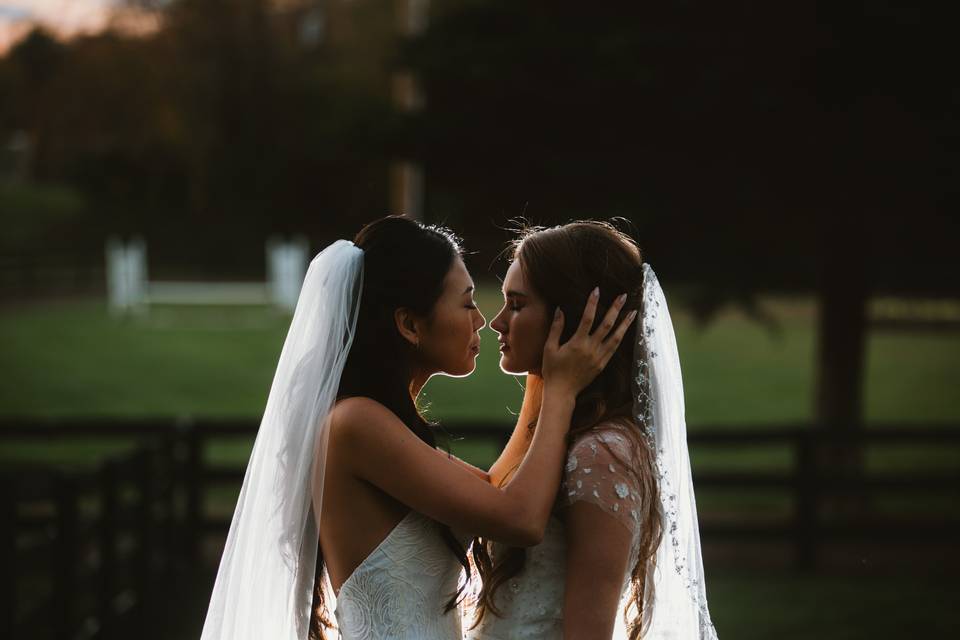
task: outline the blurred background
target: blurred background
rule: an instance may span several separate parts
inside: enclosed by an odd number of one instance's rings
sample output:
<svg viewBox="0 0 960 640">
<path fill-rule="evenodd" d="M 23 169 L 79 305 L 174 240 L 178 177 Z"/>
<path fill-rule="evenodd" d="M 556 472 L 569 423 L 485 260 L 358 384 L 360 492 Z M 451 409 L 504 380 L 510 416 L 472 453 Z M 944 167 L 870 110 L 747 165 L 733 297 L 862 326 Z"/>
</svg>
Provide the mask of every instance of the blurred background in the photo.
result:
<svg viewBox="0 0 960 640">
<path fill-rule="evenodd" d="M 390 212 L 449 226 L 464 237 L 481 309 L 489 320 L 498 311 L 503 249 L 519 219 L 549 225 L 580 218 L 613 219 L 636 238 L 667 292 L 680 349 L 711 612 L 721 638 L 872 638 L 957 632 L 960 507 L 960 192 L 960 90 L 952 15 L 942 8 L 887 2 L 562 2 L 482 0 L 0 0 L 0 566 L 0 636 L 12 638 L 197 638 L 239 486 L 307 260 L 327 244 Z M 421 399 L 452 451 L 481 466 L 494 460 L 522 396 L 521 381 L 499 372 L 495 335 L 485 328 L 478 370 L 468 379 L 434 378 Z"/>
</svg>

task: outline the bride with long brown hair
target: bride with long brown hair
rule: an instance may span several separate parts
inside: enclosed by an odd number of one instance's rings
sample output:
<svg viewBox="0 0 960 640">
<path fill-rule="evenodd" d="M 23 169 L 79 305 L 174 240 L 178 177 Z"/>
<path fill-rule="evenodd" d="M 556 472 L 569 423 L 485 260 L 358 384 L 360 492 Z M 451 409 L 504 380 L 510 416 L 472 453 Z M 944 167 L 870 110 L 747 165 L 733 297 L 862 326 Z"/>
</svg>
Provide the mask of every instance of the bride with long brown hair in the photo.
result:
<svg viewBox="0 0 960 640">
<path fill-rule="evenodd" d="M 490 482 L 501 487 L 513 478 L 541 422 L 537 418 L 543 403 L 543 350 L 556 308 L 568 319 L 559 341 L 573 335 L 584 306 L 597 304 L 598 331 L 606 329 L 600 320 L 608 309 L 619 309 L 618 321 L 634 312 L 641 312 L 602 372 L 577 395 L 571 421 L 563 482 L 542 542 L 525 550 L 480 537 L 473 544 L 473 559 L 484 582 L 475 604 L 473 625 L 466 635 L 472 640 L 531 638 L 656 638 L 711 639 L 717 637 L 707 609 L 694 496 L 687 449 L 679 359 L 666 301 L 651 267 L 644 263 L 637 243 L 608 223 L 582 221 L 551 228 L 525 228 L 512 245 L 511 262 L 503 283 L 504 306 L 491 323 L 501 342 L 501 369 L 508 374 L 526 374 L 525 394 L 516 427 L 501 457 L 489 471 Z"/>
</svg>

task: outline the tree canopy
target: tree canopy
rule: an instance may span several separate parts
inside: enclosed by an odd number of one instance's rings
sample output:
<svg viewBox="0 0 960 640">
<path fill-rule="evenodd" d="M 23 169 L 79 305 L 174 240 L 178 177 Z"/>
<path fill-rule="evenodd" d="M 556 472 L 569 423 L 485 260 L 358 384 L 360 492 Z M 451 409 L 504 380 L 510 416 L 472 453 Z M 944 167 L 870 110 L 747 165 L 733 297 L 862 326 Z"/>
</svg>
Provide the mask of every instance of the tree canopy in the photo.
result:
<svg viewBox="0 0 960 640">
<path fill-rule="evenodd" d="M 929 7 L 900 7 L 890 3 L 766 2 L 572 3 L 489 1 L 447 4 L 426 35 L 407 49 L 407 59 L 421 74 L 428 103 L 408 141 L 427 167 L 431 215 L 450 217 L 472 234 L 491 233 L 488 221 L 520 214 L 550 222 L 579 217 L 622 215 L 632 219 L 653 263 L 667 266 L 678 277 L 700 283 L 703 311 L 756 290 L 815 290 L 824 276 L 853 263 L 864 265 L 871 290 L 957 293 L 953 240 L 958 229 L 958 81 L 950 69 L 953 48 L 948 19 Z"/>
</svg>

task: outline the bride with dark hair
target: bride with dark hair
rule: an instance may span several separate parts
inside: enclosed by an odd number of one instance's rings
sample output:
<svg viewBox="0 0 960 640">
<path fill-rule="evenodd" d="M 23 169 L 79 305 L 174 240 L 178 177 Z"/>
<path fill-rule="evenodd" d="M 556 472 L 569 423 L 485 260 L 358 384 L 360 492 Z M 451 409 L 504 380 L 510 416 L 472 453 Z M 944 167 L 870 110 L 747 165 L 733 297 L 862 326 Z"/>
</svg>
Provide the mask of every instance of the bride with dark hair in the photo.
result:
<svg viewBox="0 0 960 640">
<path fill-rule="evenodd" d="M 492 486 L 486 473 L 437 449 L 429 426 L 419 413 L 414 399 L 432 375 L 465 376 L 473 371 L 484 320 L 473 300 L 474 284 L 460 257 L 460 242 L 447 230 L 425 226 L 401 217 L 388 217 L 368 225 L 351 241 L 336 241 L 311 262 L 281 355 L 226 543 L 202 636 L 204 640 L 318 639 L 335 625 L 344 639 L 379 638 L 442 640 L 461 638 L 458 579 L 467 564 L 463 531 L 519 548 L 542 541 L 560 481 L 575 398 L 607 364 L 633 317 L 614 323 L 620 308 L 614 304 L 602 318 L 602 330 L 592 332 L 596 301 L 584 306 L 582 321 L 561 346 L 559 339 L 565 318 L 559 311 L 550 322 L 543 345 L 542 380 L 536 432 L 507 482 Z"/>
<path fill-rule="evenodd" d="M 524 399 L 515 430 L 503 454 L 490 470 L 490 481 L 500 487 L 513 482 L 542 427 L 542 409 L 549 400 L 546 378 L 555 309 L 575 319 L 583 309 L 596 307 L 599 332 L 613 324 L 612 314 L 629 323 L 623 342 L 613 353 L 602 372 L 576 394 L 567 441 L 563 483 L 542 541 L 526 549 L 481 535 L 473 545 L 473 557 L 483 581 L 468 637 L 472 640 L 630 638 L 708 640 L 716 638 L 706 601 L 695 503 L 686 442 L 682 383 L 674 333 L 663 292 L 651 267 L 643 261 L 637 243 L 608 223 L 582 221 L 551 228 L 525 228 L 513 244 L 510 265 L 503 283 L 504 306 L 490 324 L 500 337 L 503 372 L 527 375 Z M 568 320 L 560 333 L 560 343 L 580 329 Z M 639 312 L 637 324 L 629 322 Z"/>
</svg>

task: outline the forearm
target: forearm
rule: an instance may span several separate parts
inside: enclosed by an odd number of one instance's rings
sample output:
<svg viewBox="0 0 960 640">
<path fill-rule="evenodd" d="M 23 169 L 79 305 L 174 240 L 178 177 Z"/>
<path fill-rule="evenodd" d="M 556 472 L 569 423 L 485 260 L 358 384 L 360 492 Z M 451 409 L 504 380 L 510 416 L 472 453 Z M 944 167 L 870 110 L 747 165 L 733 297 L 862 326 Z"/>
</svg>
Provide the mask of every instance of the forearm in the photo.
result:
<svg viewBox="0 0 960 640">
<path fill-rule="evenodd" d="M 515 475 L 504 490 L 523 507 L 518 513 L 541 535 L 551 513 L 559 486 L 567 445 L 566 438 L 575 404 L 575 394 L 559 389 L 544 388 L 538 423 L 529 450 L 517 470 Z"/>
<path fill-rule="evenodd" d="M 529 424 L 518 420 L 509 440 L 498 458 L 491 466 L 488 473 L 491 483 L 495 486 L 502 487 L 508 483 L 514 472 L 518 469 L 532 442 L 534 433 Z"/>
<path fill-rule="evenodd" d="M 453 461 L 485 481 L 493 483 L 489 473 L 453 455 L 438 449 L 438 453 Z"/>
<path fill-rule="evenodd" d="M 528 374 L 526 382 L 523 403 L 511 436 L 498 458 L 489 469 L 490 482 L 496 486 L 504 486 L 519 467 L 533 440 L 534 430 L 540 408 L 543 388 L 543 379 L 533 374 Z"/>
</svg>

